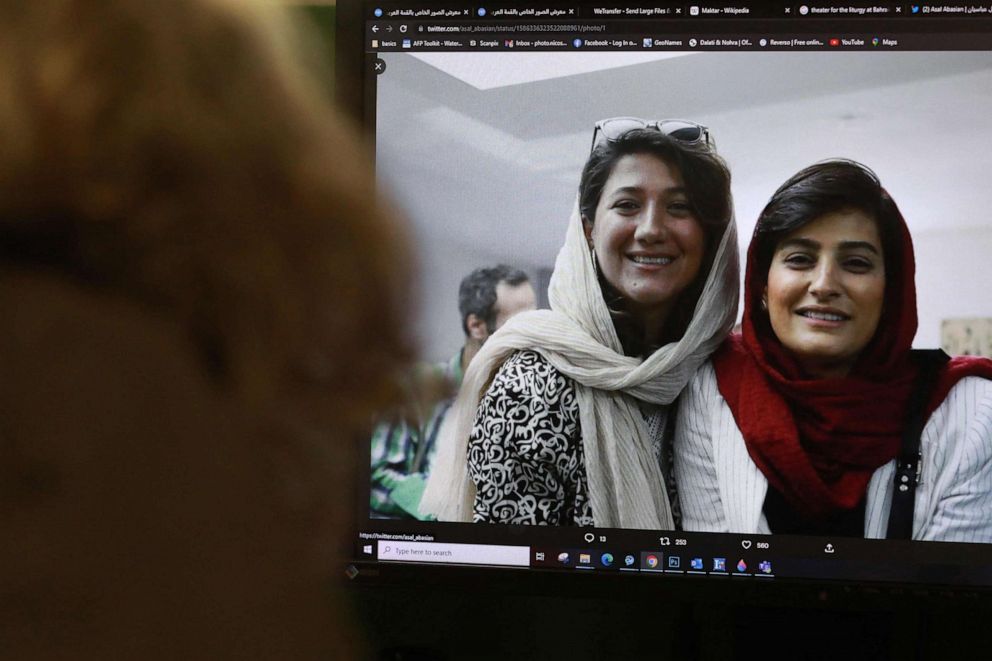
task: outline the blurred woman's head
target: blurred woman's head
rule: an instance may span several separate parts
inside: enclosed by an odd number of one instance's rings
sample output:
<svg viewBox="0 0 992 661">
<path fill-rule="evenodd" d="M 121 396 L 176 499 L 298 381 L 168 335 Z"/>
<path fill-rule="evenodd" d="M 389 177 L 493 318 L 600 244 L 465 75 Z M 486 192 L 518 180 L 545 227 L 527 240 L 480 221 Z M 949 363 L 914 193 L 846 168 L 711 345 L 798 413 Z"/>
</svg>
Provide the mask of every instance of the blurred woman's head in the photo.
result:
<svg viewBox="0 0 992 661">
<path fill-rule="evenodd" d="M 808 377 L 847 376 L 874 338 L 878 337 L 880 323 L 898 327 L 910 322 L 915 333 L 915 296 L 903 284 L 907 258 L 904 245 L 908 240 L 901 214 L 872 171 L 853 161 L 837 160 L 815 164 L 797 173 L 778 189 L 760 215 L 752 241 L 746 295 L 757 325 L 770 331 L 786 351 L 791 354 Z M 892 345 L 897 334 L 892 332 L 887 345 Z"/>
<path fill-rule="evenodd" d="M 179 0 L 170 3 L 86 2 L 79 0 L 47 0 L 4 10 L 0 90 L 0 220 L 18 232 L 64 232 L 78 242 L 75 254 L 64 256 L 62 270 L 139 299 L 187 323 L 192 345 L 218 382 L 251 397 L 317 395 L 321 414 L 331 407 L 336 420 L 357 402 L 382 392 L 383 378 L 405 344 L 399 300 L 406 267 L 397 225 L 383 218 L 375 200 L 367 159 L 339 118 L 332 118 L 323 91 L 301 64 L 299 36 L 281 12 L 234 0 Z"/>
<path fill-rule="evenodd" d="M 621 340 L 627 353 L 642 354 L 663 343 L 676 340 L 684 333 L 716 252 L 720 237 L 732 217 L 729 170 L 703 138 L 687 143 L 653 128 L 627 130 L 614 138 L 601 140 L 594 148 L 584 168 L 579 187 L 579 207 L 586 236 L 594 256 L 606 300 L 619 327 Z M 645 333 L 645 325 L 654 332 Z"/>
<path fill-rule="evenodd" d="M 19 513 L 6 526 L 7 543 L 0 555 L 0 593 L 33 600 L 38 621 L 17 627 L 47 645 L 60 642 L 44 632 L 48 615 L 105 632 L 108 647 L 120 641 L 101 617 L 129 622 L 133 651 L 106 649 L 104 656 L 147 656 L 142 637 L 173 627 L 164 656 L 184 656 L 188 636 L 244 637 L 250 632 L 203 625 L 208 611 L 233 623 L 249 609 L 261 619 L 290 581 L 320 597 L 322 590 L 302 576 L 309 571 L 332 571 L 329 551 L 340 547 L 333 527 L 349 512 L 350 439 L 391 396 L 391 377 L 408 358 L 404 283 L 410 279 L 402 235 L 375 199 L 370 164 L 301 61 L 306 50 L 280 9 L 242 0 L 171 0 L 167 2 L 37 0 L 0 4 L 0 300 L 9 307 L 0 341 L 4 419 L 0 439 L 0 508 Z M 287 622 L 308 619 L 288 606 Z M 285 636 L 263 628 L 275 647 Z"/>
</svg>

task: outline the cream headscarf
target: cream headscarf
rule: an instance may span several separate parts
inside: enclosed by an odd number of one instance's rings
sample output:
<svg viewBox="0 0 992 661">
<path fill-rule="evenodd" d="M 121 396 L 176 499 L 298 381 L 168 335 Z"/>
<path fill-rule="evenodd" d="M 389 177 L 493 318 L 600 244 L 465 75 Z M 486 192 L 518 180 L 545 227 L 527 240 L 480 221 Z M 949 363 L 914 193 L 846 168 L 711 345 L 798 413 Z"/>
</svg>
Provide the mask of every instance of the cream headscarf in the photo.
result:
<svg viewBox="0 0 992 661">
<path fill-rule="evenodd" d="M 483 390 L 503 363 L 517 350 L 534 350 L 575 383 L 592 514 L 596 527 L 672 529 L 673 521 L 663 479 L 645 422 L 636 400 L 662 405 L 673 402 L 694 372 L 725 338 L 736 318 L 739 289 L 738 247 L 735 221 L 731 219 L 721 237 L 712 266 L 686 332 L 679 341 L 665 345 L 644 360 L 624 355 L 600 286 L 576 204 L 549 286 L 550 309 L 517 314 L 487 340 L 467 369 L 458 397 L 447 415 L 439 435 L 437 456 L 419 509 L 444 521 L 471 521 L 476 488 L 468 474 L 467 445 Z"/>
</svg>

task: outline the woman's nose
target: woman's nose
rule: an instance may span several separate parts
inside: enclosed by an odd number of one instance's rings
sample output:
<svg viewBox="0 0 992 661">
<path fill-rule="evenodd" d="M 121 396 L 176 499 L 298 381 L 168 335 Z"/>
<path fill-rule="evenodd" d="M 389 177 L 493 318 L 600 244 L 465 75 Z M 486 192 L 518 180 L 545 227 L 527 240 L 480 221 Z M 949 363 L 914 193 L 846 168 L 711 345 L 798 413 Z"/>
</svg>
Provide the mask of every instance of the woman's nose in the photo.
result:
<svg viewBox="0 0 992 661">
<path fill-rule="evenodd" d="M 819 299 L 831 298 L 836 296 L 840 293 L 840 289 L 835 266 L 829 262 L 825 262 L 818 265 L 812 273 L 812 281 L 809 288 L 810 293 Z"/>
<path fill-rule="evenodd" d="M 664 242 L 668 237 L 668 228 L 666 224 L 666 218 L 663 206 L 647 205 L 644 209 L 643 216 L 637 227 L 635 234 L 635 238 L 640 241 L 647 242 Z"/>
</svg>

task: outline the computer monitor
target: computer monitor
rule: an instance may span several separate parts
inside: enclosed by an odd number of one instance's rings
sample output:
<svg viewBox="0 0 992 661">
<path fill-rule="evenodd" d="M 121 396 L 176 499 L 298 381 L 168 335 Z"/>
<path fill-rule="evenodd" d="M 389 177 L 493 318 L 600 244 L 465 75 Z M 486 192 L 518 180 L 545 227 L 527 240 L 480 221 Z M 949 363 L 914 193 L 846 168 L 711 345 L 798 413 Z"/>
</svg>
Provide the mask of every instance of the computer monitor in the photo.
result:
<svg viewBox="0 0 992 661">
<path fill-rule="evenodd" d="M 374 139 L 377 177 L 407 219 L 420 271 L 414 319 L 423 363 L 409 383 L 445 378 L 458 385 L 474 354 L 496 362 L 474 381 L 476 406 L 449 476 L 469 483 L 466 507 L 422 511 L 422 496 L 441 455 L 445 424 L 456 428 L 456 388 L 449 399 L 426 401 L 412 392 L 405 412 L 383 411 L 371 439 L 362 439 L 369 463 L 361 479 L 351 574 L 358 582 L 445 577 L 492 583 L 553 580 L 556 587 L 596 574 L 597 584 L 614 591 L 666 582 L 676 590 L 764 590 L 756 585 L 815 586 L 816 591 L 868 586 L 979 593 L 992 586 L 992 420 L 986 369 L 978 361 L 964 368 L 935 404 L 910 405 L 918 364 L 895 361 L 857 377 L 885 326 L 904 324 L 884 292 L 909 286 L 897 225 L 897 244 L 873 233 L 862 249 L 828 245 L 835 234 L 785 230 L 772 244 L 777 260 L 782 239 L 802 239 L 798 257 L 781 256 L 783 274 L 827 278 L 808 306 L 774 296 L 751 300 L 752 336 L 773 337 L 795 358 L 771 316 L 783 305 L 803 333 L 841 336 L 873 306 L 858 298 L 869 271 L 876 273 L 874 320 L 841 375 L 817 372 L 814 360 L 763 371 L 745 334 L 740 362 L 692 362 L 674 396 L 586 374 L 579 345 L 591 336 L 612 351 L 595 369 L 615 368 L 619 380 L 683 335 L 656 338 L 636 347 L 612 344 L 561 297 L 600 294 L 616 330 L 643 284 L 693 251 L 685 217 L 703 215 L 699 190 L 719 196 L 720 186 L 687 182 L 695 165 L 656 156 L 650 181 L 631 184 L 633 198 L 596 202 L 584 211 L 578 190 L 594 144 L 618 140 L 627 124 L 597 124 L 608 117 L 646 119 L 642 132 L 661 133 L 692 159 L 715 150 L 730 171 L 736 244 L 727 247 L 726 264 L 736 255 L 742 284 L 757 220 L 777 189 L 802 169 L 828 159 L 847 159 L 869 167 L 903 216 L 915 256 L 915 302 L 919 324 L 909 343 L 953 355 L 992 356 L 992 293 L 987 289 L 987 256 L 992 253 L 987 173 L 992 168 L 992 15 L 986 5 L 921 3 L 338 2 L 338 93 Z M 846 505 L 811 495 L 761 435 L 780 434 L 811 464 L 803 467 Z M 599 258 L 591 273 L 564 283 L 556 269 L 584 269 L 567 262 L 567 235 Z M 698 351 L 717 351 L 721 333 L 737 334 L 745 307 L 743 283 L 730 304 L 737 309 Z M 904 452 L 911 411 L 923 410 L 918 452 Z M 802 518 L 822 505 L 846 519 L 832 528 Z M 613 238 L 587 216 L 613 204 Z M 856 383 L 826 402 L 812 382 Z M 529 332 L 511 314 L 536 306 L 539 331 Z M 910 499 L 909 522 L 899 532 L 891 502 Z M 724 237 L 724 228 L 702 230 L 700 254 Z M 856 205 L 810 202 L 845 218 Z M 661 391 L 678 364 L 652 370 Z M 839 495 L 841 475 L 860 472 L 856 487 Z M 849 452 L 809 447 L 845 438 Z M 702 446 L 685 440 L 687 431 L 706 427 Z M 554 325 L 570 318 L 586 335 Z M 686 405 L 694 388 L 701 412 Z M 657 212 L 639 231 L 636 217 Z"/>
</svg>

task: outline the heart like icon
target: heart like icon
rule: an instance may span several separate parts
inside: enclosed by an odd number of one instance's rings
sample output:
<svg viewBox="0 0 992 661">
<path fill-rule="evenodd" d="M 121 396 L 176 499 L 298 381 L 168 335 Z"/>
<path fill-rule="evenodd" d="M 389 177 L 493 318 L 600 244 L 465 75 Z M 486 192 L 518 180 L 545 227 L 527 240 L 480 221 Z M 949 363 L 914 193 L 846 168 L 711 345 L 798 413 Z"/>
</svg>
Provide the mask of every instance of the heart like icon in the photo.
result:
<svg viewBox="0 0 992 661">
<path fill-rule="evenodd" d="M 750 540 L 742 540 L 741 544 L 744 549 L 746 550 L 750 548 L 752 544 Z"/>
</svg>

